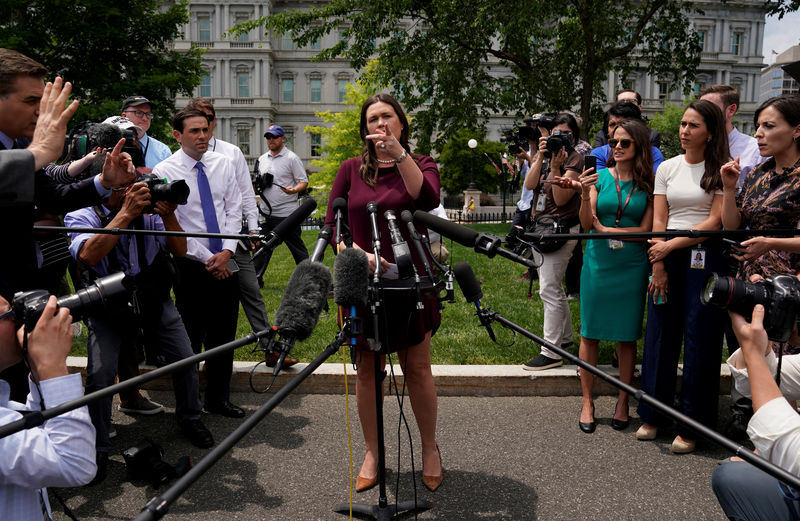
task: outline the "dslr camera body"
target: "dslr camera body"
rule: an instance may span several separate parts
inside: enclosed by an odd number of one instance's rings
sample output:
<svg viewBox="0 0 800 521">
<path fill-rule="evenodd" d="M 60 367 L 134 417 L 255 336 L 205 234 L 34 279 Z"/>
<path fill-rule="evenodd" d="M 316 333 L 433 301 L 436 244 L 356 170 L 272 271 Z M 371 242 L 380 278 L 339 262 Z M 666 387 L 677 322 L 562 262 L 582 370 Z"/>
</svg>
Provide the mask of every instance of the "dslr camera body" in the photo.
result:
<svg viewBox="0 0 800 521">
<path fill-rule="evenodd" d="M 571 133 L 563 132 L 559 130 L 554 130 L 551 135 L 547 137 L 546 146 L 546 150 L 543 155 L 548 158 L 552 157 L 554 155 L 558 154 L 561 148 L 564 148 L 568 155 L 574 151 L 573 141 L 573 137 Z"/>
<path fill-rule="evenodd" d="M 140 176 L 136 181 L 145 183 L 150 192 L 151 202 L 154 204 L 159 201 L 163 201 L 183 205 L 187 203 L 190 190 L 185 180 L 179 180 L 168 182 L 166 178 L 161 178 L 152 173 L 147 173 Z M 152 214 L 152 207 L 149 207 L 147 212 Z"/>
<path fill-rule="evenodd" d="M 753 307 L 757 304 L 762 304 L 765 309 L 764 326 L 769 339 L 776 342 L 787 342 L 791 336 L 800 312 L 800 281 L 792 274 L 779 274 L 754 282 L 745 281 L 728 276 L 712 274 L 709 278 L 700 297 L 703 304 L 731 310 L 751 321 Z"/>
</svg>

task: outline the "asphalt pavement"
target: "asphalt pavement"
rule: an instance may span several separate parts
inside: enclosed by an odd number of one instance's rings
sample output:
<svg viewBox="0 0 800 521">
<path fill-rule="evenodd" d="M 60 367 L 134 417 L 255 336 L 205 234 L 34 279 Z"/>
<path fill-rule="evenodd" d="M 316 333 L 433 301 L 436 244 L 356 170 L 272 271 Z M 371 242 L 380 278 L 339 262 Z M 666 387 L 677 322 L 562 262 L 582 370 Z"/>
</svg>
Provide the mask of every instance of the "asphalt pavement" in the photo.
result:
<svg viewBox="0 0 800 521">
<path fill-rule="evenodd" d="M 404 407 L 413 442 L 417 499 L 432 502 L 433 508 L 418 514 L 417 519 L 458 520 L 726 520 L 710 488 L 710 476 L 720 459 L 730 455 L 711 443 L 700 443 L 694 454 L 673 455 L 669 447 L 674 433 L 670 428 L 652 442 L 636 441 L 634 434 L 640 423 L 633 407 L 631 425 L 621 433 L 609 427 L 616 398 L 604 395 L 595 401 L 599 424 L 594 435 L 583 434 L 577 426 L 580 400 L 577 396 L 447 396 L 439 398 L 438 440 L 445 468 L 443 485 L 433 494 L 422 486 L 420 444 L 408 399 Z M 349 517 L 332 511 L 335 505 L 348 501 L 350 472 L 345 396 L 333 394 L 292 394 L 176 501 L 163 520 L 337 520 Z M 133 519 L 150 499 L 167 489 L 156 490 L 145 481 L 130 481 L 121 452 L 148 436 L 165 448 L 164 460 L 171 463 L 188 454 L 197 461 L 210 451 L 195 448 L 177 432 L 174 421 L 174 400 L 170 392 L 150 391 L 151 398 L 167 406 L 166 414 L 130 417 L 115 410 L 113 419 L 118 435 L 113 441 L 108 477 L 98 486 L 55 490 L 79 521 Z M 414 499 L 409 442 L 406 428 L 400 423 L 396 398 L 386 397 L 385 414 L 389 501 Z M 203 420 L 219 442 L 242 422 L 204 413 Z M 355 472 L 359 468 L 364 449 L 352 395 L 349 406 Z M 241 392 L 233 394 L 232 401 L 245 407 L 249 416 L 272 395 Z M 354 496 L 354 501 L 377 505 L 378 488 Z M 55 521 L 69 520 L 51 490 Z M 729 397 L 721 397 L 720 411 L 728 406 Z M 415 519 L 407 514 L 399 519 Z"/>
</svg>

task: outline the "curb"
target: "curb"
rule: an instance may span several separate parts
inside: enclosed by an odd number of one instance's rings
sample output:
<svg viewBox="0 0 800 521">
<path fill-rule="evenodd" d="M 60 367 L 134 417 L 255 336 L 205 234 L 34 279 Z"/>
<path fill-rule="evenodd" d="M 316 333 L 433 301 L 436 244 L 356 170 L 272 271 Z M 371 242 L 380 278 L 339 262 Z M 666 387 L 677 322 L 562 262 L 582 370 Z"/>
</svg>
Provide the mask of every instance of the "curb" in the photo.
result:
<svg viewBox="0 0 800 521">
<path fill-rule="evenodd" d="M 432 369 L 438 396 L 477 396 L 490 397 L 513 396 L 581 396 L 580 382 L 576 374 L 577 365 L 568 365 L 537 372 L 525 371 L 518 365 L 433 365 Z M 344 378 L 345 372 L 343 364 L 324 363 L 301 383 L 295 392 L 302 394 L 341 394 L 344 389 Z M 266 389 L 272 379 L 272 369 L 260 365 L 254 370 L 255 362 L 238 362 L 234 363 L 231 385 L 231 392 L 253 392 L 250 386 L 251 372 L 254 386 L 260 390 Z M 275 393 L 309 364 L 300 363 L 281 372 L 270 390 Z M 172 379 L 166 376 L 145 383 L 141 388 L 153 390 L 168 390 L 172 388 Z M 85 377 L 87 359 L 83 357 L 68 357 L 67 362 L 70 373 L 80 372 Z M 720 394 L 725 395 L 730 393 L 730 372 L 726 363 L 720 366 Z M 596 395 L 616 395 L 618 391 L 616 387 L 598 378 L 595 382 L 594 391 Z M 348 387 L 351 394 L 355 394 L 355 371 L 349 363 L 346 368 Z M 398 387 L 402 388 L 404 382 L 400 365 L 394 364 L 394 372 Z M 620 376 L 618 370 L 609 365 L 599 365 L 601 370 L 614 377 Z M 142 365 L 139 370 L 141 374 L 152 371 L 155 367 Z M 640 388 L 640 378 L 635 378 L 632 384 L 635 388 Z M 682 375 L 682 366 L 678 367 L 678 376 Z M 204 374 L 201 369 L 201 386 Z"/>
</svg>

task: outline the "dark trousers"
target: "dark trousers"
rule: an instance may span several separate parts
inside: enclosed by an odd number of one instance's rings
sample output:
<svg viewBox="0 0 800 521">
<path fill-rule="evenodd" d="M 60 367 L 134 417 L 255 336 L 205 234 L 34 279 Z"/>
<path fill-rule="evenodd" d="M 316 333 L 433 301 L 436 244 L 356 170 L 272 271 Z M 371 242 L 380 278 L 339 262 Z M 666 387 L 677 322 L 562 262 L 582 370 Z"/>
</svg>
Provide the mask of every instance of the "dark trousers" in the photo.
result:
<svg viewBox="0 0 800 521">
<path fill-rule="evenodd" d="M 208 350 L 233 340 L 236 333 L 238 318 L 238 282 L 236 274 L 226 279 L 220 280 L 215 279 L 200 262 L 183 258 L 177 260 L 179 272 L 179 281 L 175 288 L 176 304 L 185 326 L 194 352 L 199 354 L 204 348 Z M 214 405 L 228 401 L 234 354 L 232 349 L 207 359 L 205 363 L 206 384 L 205 397 L 205 405 Z"/>
<path fill-rule="evenodd" d="M 784 485 L 780 485 L 786 493 L 782 492 L 777 479 L 746 462 L 730 462 L 717 467 L 712 475 L 712 488 L 726 516 L 733 521 L 787 521 L 800 519 L 800 501 L 788 497 L 793 493 Z"/>
<path fill-rule="evenodd" d="M 716 245 L 704 243 L 706 252 L 704 269 L 690 268 L 691 247 L 674 251 L 664 260 L 668 276 L 667 303 L 655 305 L 652 298 L 648 296 L 648 314 L 642 366 L 642 390 L 666 405 L 673 406 L 676 383 L 676 376 L 681 347 L 683 343 L 683 373 L 679 403 L 681 412 L 712 429 L 716 426 L 719 391 L 719 377 L 724 321 L 724 312 L 717 308 L 703 305 L 700 300 L 701 291 L 712 272 L 723 273 L 724 265 L 720 250 Z M 658 426 L 668 423 L 667 417 L 658 414 L 650 407 L 640 402 L 637 411 L 644 422 Z M 678 435 L 694 438 L 696 434 L 680 424 L 675 428 Z"/>
<path fill-rule="evenodd" d="M 570 258 L 565 275 L 565 283 L 567 295 L 580 294 L 580 276 L 583 264 L 583 242 L 579 240 L 576 245 Z"/>
<path fill-rule="evenodd" d="M 132 351 L 138 334 L 140 320 L 124 310 L 117 313 L 105 314 L 88 318 L 88 358 L 86 384 L 86 394 L 108 387 L 113 384 L 117 371 L 118 358 L 125 349 Z M 155 299 L 141 302 L 142 314 L 141 321 L 145 342 L 161 353 L 168 364 L 190 357 L 193 353 L 190 342 L 180 316 L 170 297 L 166 295 L 161 299 Z M 176 402 L 176 419 L 180 421 L 200 418 L 199 387 L 197 369 L 194 364 L 181 370 L 172 372 L 173 386 Z M 109 451 L 112 396 L 89 403 L 89 413 L 96 430 L 96 447 L 98 451 Z"/>
<path fill-rule="evenodd" d="M 299 226 L 288 231 L 283 241 L 289 249 L 293 257 L 296 264 L 309 257 L 309 254 L 301 236 L 301 229 Z M 259 278 L 263 275 L 267 268 L 272 255 L 272 250 L 266 250 L 263 254 L 253 257 L 253 263 L 257 274 Z M 268 216 L 262 227 L 261 233 L 266 235 L 285 219 L 285 217 L 280 217 Z"/>
</svg>

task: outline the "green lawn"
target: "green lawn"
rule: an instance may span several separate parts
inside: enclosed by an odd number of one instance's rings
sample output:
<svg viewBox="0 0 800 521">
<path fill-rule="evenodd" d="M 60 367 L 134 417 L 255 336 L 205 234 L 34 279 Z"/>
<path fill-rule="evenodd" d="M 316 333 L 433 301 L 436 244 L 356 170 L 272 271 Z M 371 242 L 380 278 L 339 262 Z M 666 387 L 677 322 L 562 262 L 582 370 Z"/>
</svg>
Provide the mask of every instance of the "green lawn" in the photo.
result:
<svg viewBox="0 0 800 521">
<path fill-rule="evenodd" d="M 539 344 L 518 336 L 513 346 L 503 347 L 493 344 L 476 317 L 474 305 L 466 301 L 456 285 L 456 303 L 446 304 L 442 314 L 442 323 L 432 342 L 432 360 L 434 364 L 521 364 L 539 353 Z M 451 252 L 450 262 L 466 261 L 471 265 L 477 278 L 482 281 L 483 304 L 538 335 L 542 333 L 542 304 L 535 292 L 539 285 L 535 282 L 533 298 L 527 299 L 528 282 L 518 281 L 525 271 L 525 267 L 500 257 L 490 259 L 458 244 L 446 242 Z M 275 251 L 266 274 L 263 293 L 268 315 L 272 320 L 283 296 L 285 287 L 295 265 L 287 248 L 281 244 Z M 295 345 L 292 355 L 304 362 L 312 361 L 334 338 L 337 328 L 335 303 L 330 299 L 331 314 L 321 316 L 312 337 Z M 479 224 L 470 226 L 477 230 L 504 236 L 508 229 L 509 224 Z M 601 341 L 599 364 L 610 363 L 615 344 Z M 579 339 L 579 301 L 570 303 L 576 345 Z M 85 326 L 83 334 L 75 339 L 73 350 L 74 356 L 85 356 L 86 330 Z M 251 353 L 251 346 L 236 350 L 236 360 L 258 360 L 261 353 Z M 494 329 L 501 344 L 510 344 L 513 340 L 513 333 L 495 324 Z M 240 307 L 237 338 L 252 332 Z M 317 236 L 317 231 L 303 231 L 303 237 L 310 251 Z M 326 252 L 325 263 L 332 268 L 334 256 L 329 248 Z"/>
</svg>

